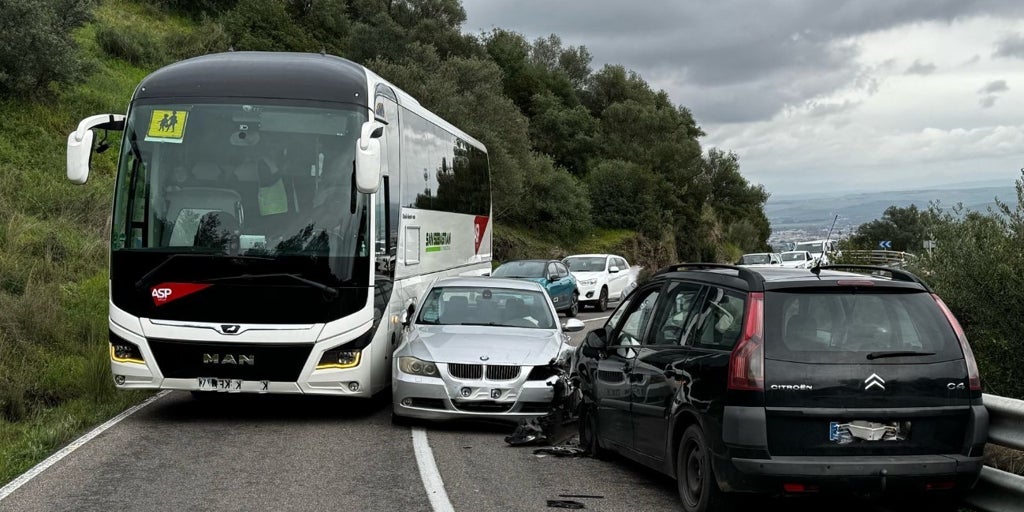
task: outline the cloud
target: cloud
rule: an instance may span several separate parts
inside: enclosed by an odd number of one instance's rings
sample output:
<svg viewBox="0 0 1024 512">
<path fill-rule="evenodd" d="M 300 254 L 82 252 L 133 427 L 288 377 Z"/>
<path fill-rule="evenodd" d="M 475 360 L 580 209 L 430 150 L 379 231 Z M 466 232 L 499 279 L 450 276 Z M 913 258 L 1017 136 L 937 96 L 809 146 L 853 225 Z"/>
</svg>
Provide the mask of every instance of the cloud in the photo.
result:
<svg viewBox="0 0 1024 512">
<path fill-rule="evenodd" d="M 1024 14 L 1024 3 L 1017 0 L 992 0 L 984 2 L 965 2 L 961 0 L 862 0 L 837 3 L 811 0 L 763 0 L 755 3 L 737 2 L 622 2 L 615 0 L 463 0 L 469 21 L 463 27 L 469 32 L 497 26 L 520 32 L 530 40 L 556 32 L 567 45 L 585 45 L 592 53 L 597 68 L 604 64 L 623 64 L 653 84 L 652 76 L 674 74 L 674 81 L 656 81 L 678 102 L 684 102 L 705 122 L 737 122 L 770 118 L 788 107 L 800 105 L 843 88 L 858 78 L 859 35 L 906 25 L 930 22 L 948 22 L 981 15 Z M 682 95 L 699 89 L 700 95 Z"/>
<path fill-rule="evenodd" d="M 845 100 L 841 102 L 824 102 L 812 101 L 807 104 L 807 114 L 811 117 L 824 117 L 847 112 L 854 109 L 859 106 L 862 102 L 858 101 Z"/>
<path fill-rule="evenodd" d="M 977 92 L 980 94 L 991 94 L 1003 92 L 1009 90 L 1006 80 L 996 80 L 988 83 Z"/>
<path fill-rule="evenodd" d="M 936 70 L 936 65 L 933 63 L 925 63 L 918 59 L 905 71 L 905 74 L 914 75 L 928 75 L 932 73 Z"/>
<path fill-rule="evenodd" d="M 983 97 L 979 99 L 979 103 L 982 108 L 991 108 L 994 104 L 998 97 L 993 95 L 989 95 Z"/>
<path fill-rule="evenodd" d="M 994 57 L 1024 58 L 1024 37 L 1019 33 L 1014 34 L 1010 34 L 997 41 L 995 45 L 996 49 L 993 53 Z"/>
</svg>

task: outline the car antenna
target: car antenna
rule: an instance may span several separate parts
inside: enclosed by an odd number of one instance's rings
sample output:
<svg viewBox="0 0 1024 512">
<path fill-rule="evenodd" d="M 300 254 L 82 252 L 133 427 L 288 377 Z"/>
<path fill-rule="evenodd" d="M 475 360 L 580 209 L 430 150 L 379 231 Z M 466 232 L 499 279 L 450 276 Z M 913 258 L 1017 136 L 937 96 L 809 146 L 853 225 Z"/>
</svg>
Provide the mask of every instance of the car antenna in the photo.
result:
<svg viewBox="0 0 1024 512">
<path fill-rule="evenodd" d="M 836 214 L 833 221 L 832 225 L 831 225 L 822 248 L 822 255 L 816 260 L 814 264 L 811 268 L 811 272 L 817 276 L 820 274 L 821 261 L 824 257 L 828 246 L 828 242 L 830 241 L 831 234 L 834 228 L 835 224 L 838 219 L 838 214 Z"/>
</svg>

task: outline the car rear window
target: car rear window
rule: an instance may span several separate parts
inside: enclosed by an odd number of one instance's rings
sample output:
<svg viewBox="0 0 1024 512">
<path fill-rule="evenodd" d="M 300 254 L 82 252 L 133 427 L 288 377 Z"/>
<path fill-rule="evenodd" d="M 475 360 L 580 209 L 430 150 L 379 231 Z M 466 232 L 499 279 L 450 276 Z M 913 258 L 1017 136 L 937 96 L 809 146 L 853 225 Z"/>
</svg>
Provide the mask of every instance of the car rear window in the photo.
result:
<svg viewBox="0 0 1024 512">
<path fill-rule="evenodd" d="M 964 357 L 954 331 L 931 295 L 923 292 L 891 291 L 866 291 L 859 289 L 844 291 L 814 289 L 810 290 L 768 292 L 765 299 L 765 358 L 814 363 L 922 363 L 953 360 Z M 913 356 L 877 357 L 883 354 L 903 351 L 917 353 Z"/>
</svg>

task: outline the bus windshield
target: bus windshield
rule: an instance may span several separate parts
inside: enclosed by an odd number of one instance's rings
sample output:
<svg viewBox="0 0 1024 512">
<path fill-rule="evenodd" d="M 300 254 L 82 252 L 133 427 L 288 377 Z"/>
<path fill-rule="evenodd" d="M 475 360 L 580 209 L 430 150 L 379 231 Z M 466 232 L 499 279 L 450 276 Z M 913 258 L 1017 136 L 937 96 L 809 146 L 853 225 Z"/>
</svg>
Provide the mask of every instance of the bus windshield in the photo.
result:
<svg viewBox="0 0 1024 512">
<path fill-rule="evenodd" d="M 116 188 L 112 227 L 112 250 L 202 253 L 275 258 L 281 256 L 318 256 L 351 259 L 368 255 L 366 195 L 355 193 L 353 182 L 355 145 L 361 123 L 366 120 L 365 109 L 333 105 L 329 108 L 261 103 L 135 104 L 126 122 Z M 352 269 L 334 269 L 337 278 L 344 281 Z"/>
</svg>

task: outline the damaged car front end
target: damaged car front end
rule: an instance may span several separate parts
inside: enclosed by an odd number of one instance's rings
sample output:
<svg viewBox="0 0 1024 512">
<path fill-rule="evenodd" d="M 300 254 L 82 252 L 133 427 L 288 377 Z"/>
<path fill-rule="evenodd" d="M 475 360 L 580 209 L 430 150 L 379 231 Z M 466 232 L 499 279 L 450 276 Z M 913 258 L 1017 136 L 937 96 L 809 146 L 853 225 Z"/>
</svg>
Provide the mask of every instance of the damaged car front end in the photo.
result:
<svg viewBox="0 0 1024 512">
<path fill-rule="evenodd" d="M 571 318 L 562 326 L 549 299 L 541 286 L 517 280 L 460 277 L 439 280 L 427 292 L 413 321 L 409 322 L 403 342 L 394 353 L 392 377 L 393 422 L 401 424 L 413 419 L 435 421 L 462 419 L 493 420 L 513 422 L 549 414 L 556 403 L 563 401 L 570 388 L 565 381 L 567 360 L 572 353 L 565 332 L 583 330 L 584 323 Z"/>
</svg>

